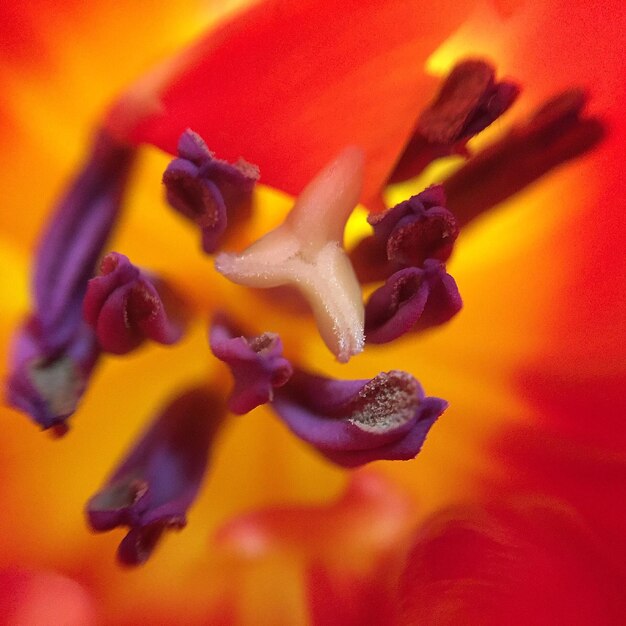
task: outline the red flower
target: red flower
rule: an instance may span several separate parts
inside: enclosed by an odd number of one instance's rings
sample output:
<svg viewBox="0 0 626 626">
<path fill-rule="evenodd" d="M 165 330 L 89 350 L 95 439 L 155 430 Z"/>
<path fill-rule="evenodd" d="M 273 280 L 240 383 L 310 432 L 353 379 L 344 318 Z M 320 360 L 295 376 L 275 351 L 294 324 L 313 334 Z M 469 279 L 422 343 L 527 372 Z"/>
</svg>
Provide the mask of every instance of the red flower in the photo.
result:
<svg viewBox="0 0 626 626">
<path fill-rule="evenodd" d="M 293 623 L 310 611 L 317 623 L 371 620 L 436 623 L 514 623 L 517 616 L 529 623 L 621 623 L 626 555 L 624 384 L 626 380 L 624 205 L 626 183 L 622 171 L 626 124 L 622 79 L 624 7 L 612 0 L 599 9 L 584 2 L 496 3 L 506 19 L 453 2 L 418 8 L 413 2 L 274 2 L 262 2 L 206 35 L 152 92 L 149 80 L 124 95 L 109 112 L 106 126 L 120 138 L 152 143 L 173 153 L 179 134 L 189 126 L 200 133 L 220 158 L 231 162 L 242 156 L 261 167 L 262 182 L 294 195 L 344 144 L 360 144 L 368 156 L 364 200 L 378 209 L 379 195 L 434 88 L 423 67 L 447 72 L 459 58 L 488 56 L 501 74 L 522 81 L 525 94 L 510 114 L 468 147 L 477 157 L 446 183 L 450 202 L 466 209 L 462 222 L 497 203 L 496 211 L 460 234 L 450 267 L 466 307 L 445 329 L 405 341 L 354 364 L 360 379 L 401 366 L 416 370 L 429 393 L 444 396 L 451 404 L 416 462 L 382 465 L 377 497 L 354 497 L 355 486 L 337 505 L 313 506 L 336 495 L 345 477 L 291 438 L 261 410 L 232 424 L 215 454 L 210 488 L 200 497 L 185 533 L 163 545 L 157 559 L 139 573 L 122 577 L 109 558 L 118 537 L 97 539 L 84 533 L 80 508 L 139 424 L 128 418 L 157 410 L 173 388 L 208 374 L 219 383 L 224 375 L 207 356 L 204 324 L 190 327 L 189 338 L 169 353 L 155 346 L 99 370 L 81 408 L 81 421 L 70 437 L 54 445 L 35 437 L 20 415 L 8 410 L 0 453 L 0 493 L 4 507 L 0 549 L 9 580 L 52 581 L 88 621 L 92 596 L 99 618 L 110 623 L 163 622 L 224 623 Z M 146 7 L 139 1 L 123 8 L 37 4 L 5 6 L 1 11 L 5 56 L 0 65 L 5 92 L 0 100 L 0 158 L 5 204 L 0 258 L 10 277 L 2 285 L 1 335 L 4 346 L 26 308 L 25 283 L 27 259 L 44 212 L 76 157 L 75 146 L 104 106 L 150 60 L 197 34 L 201 25 L 190 5 Z M 156 211 L 161 190 L 152 185 L 166 161 L 152 152 L 130 191 L 128 219 L 114 246 L 174 281 L 204 316 L 218 294 L 240 318 L 251 312 L 272 324 L 287 319 L 280 336 L 308 368 L 340 374 L 301 314 L 276 315 L 265 300 L 221 281 L 204 290 L 206 263 L 197 251 L 197 235 L 165 211 Z M 240 547 L 245 535 L 223 531 L 208 551 L 205 537 L 235 515 L 227 530 L 252 519 L 252 539 L 271 537 L 253 560 L 222 552 L 220 545 Z M 607 124 L 608 135 L 593 153 L 525 189 L 535 174 L 588 149 L 590 124 L 597 115 Z M 523 118 L 553 95 L 573 86 L 589 90 L 591 114 L 582 112 L 575 91 L 557 117 L 554 105 L 526 125 Z M 263 233 L 275 225 L 287 204 L 275 193 L 262 188 L 261 197 L 273 205 L 260 214 Z M 387 191 L 387 200 L 401 200 L 446 176 L 435 169 L 426 170 L 420 184 Z M 248 245 L 260 232 L 243 228 L 233 235 L 238 250 Z M 496 152 L 479 150 L 501 137 Z M 501 205 L 503 191 L 521 193 Z M 236 515 L 257 506 L 261 511 L 239 519 Z"/>
</svg>

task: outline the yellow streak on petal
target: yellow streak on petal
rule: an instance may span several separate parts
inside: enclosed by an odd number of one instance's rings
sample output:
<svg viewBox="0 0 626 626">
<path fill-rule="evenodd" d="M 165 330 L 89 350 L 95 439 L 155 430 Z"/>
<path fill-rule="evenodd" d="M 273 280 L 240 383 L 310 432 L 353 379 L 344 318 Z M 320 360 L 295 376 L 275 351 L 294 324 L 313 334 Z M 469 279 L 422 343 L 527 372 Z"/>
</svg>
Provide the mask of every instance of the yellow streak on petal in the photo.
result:
<svg viewBox="0 0 626 626">
<path fill-rule="evenodd" d="M 0 324 L 5 324 L 8 319 L 13 319 L 16 315 L 24 312 L 28 305 L 29 297 L 27 283 L 27 273 L 30 260 L 27 253 L 13 242 L 3 237 L 0 241 L 0 303 Z"/>
</svg>

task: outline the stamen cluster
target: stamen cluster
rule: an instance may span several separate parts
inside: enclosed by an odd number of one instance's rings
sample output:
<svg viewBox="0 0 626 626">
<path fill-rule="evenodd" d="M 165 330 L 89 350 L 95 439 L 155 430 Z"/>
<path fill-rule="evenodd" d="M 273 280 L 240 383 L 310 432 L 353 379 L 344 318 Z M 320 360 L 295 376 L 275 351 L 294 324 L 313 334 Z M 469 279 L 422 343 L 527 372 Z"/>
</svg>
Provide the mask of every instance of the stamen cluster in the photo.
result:
<svg viewBox="0 0 626 626">
<path fill-rule="evenodd" d="M 240 159 L 235 165 L 216 157 L 191 129 L 181 135 L 177 155 L 162 176 L 167 199 L 172 207 L 199 228 L 203 252 L 215 254 L 215 269 L 236 284 L 253 288 L 295 287 L 310 307 L 322 340 L 342 364 L 373 344 L 384 344 L 446 323 L 460 311 L 462 304 L 457 285 L 445 266 L 463 224 L 560 163 L 591 148 L 603 135 L 599 121 L 582 117 L 586 95 L 573 89 L 549 102 L 525 125 L 519 126 L 440 185 L 434 185 L 393 207 L 369 216 L 372 233 L 347 252 L 343 240 L 346 222 L 361 197 L 366 155 L 359 147 L 346 147 L 303 190 L 282 224 L 242 251 L 222 250 L 230 232 L 253 211 L 259 169 Z M 195 384 L 170 401 L 87 505 L 88 522 L 98 532 L 125 525 L 130 530 L 120 546 L 119 559 L 128 565 L 146 561 L 166 528 L 181 528 L 204 478 L 212 445 L 228 411 L 244 414 L 266 403 L 294 434 L 332 463 L 351 468 L 376 460 L 407 460 L 417 456 L 432 425 L 448 406 L 444 400 L 428 397 L 412 374 L 397 370 L 375 374 L 371 379 L 337 380 L 312 371 L 284 355 L 279 328 L 256 328 L 255 320 L 236 320 L 226 309 L 213 316 L 209 340 L 211 353 L 229 367 L 235 384 L 227 398 L 211 381 Z M 177 292 L 161 278 L 134 265 L 125 255 L 105 250 L 108 239 L 118 219 L 136 150 L 102 129 L 83 168 L 57 208 L 40 245 L 35 264 L 33 310 L 16 336 L 7 399 L 42 427 L 64 435 L 69 417 L 75 412 L 103 353 L 128 354 L 149 340 L 172 346 L 184 335 L 187 313 Z M 434 100 L 416 120 L 415 130 L 390 177 L 390 183 L 418 175 L 434 159 L 454 153 L 469 157 L 468 140 L 507 110 L 520 91 L 512 81 L 496 82 L 494 68 L 480 60 L 468 60 L 455 67 Z M 375 288 L 364 304 L 361 287 L 372 283 Z"/>
</svg>

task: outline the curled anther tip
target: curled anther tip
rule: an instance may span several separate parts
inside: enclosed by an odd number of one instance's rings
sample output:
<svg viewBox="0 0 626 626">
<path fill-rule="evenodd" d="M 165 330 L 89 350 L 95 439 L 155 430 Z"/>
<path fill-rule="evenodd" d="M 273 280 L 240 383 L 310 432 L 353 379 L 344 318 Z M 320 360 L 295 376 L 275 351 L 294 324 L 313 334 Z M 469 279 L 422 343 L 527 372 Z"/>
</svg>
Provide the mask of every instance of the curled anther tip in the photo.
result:
<svg viewBox="0 0 626 626">
<path fill-rule="evenodd" d="M 469 59 L 456 64 L 444 82 L 436 98 L 421 115 L 418 122 L 418 131 L 431 143 L 453 144 L 458 141 L 466 140 L 483 130 L 499 117 L 513 104 L 520 92 L 520 88 L 517 84 L 507 80 L 499 82 L 495 81 L 495 69 L 488 63 L 480 59 Z"/>
<path fill-rule="evenodd" d="M 417 332 L 443 324 L 453 318 L 462 309 L 462 301 L 455 281 L 445 270 L 444 264 L 436 260 L 428 259 L 422 268 L 406 268 L 395 273 L 377 290 L 370 297 L 365 308 L 365 329 L 367 342 L 373 344 L 389 343 L 410 331 Z"/>
<path fill-rule="evenodd" d="M 216 357 L 226 363 L 230 369 L 234 380 L 234 387 L 228 401 L 228 407 L 233 413 L 244 414 L 274 398 L 274 389 L 285 385 L 294 371 L 290 362 L 283 357 L 282 342 L 277 334 L 267 332 L 256 336 L 248 337 L 223 315 L 217 315 L 212 323 L 209 337 L 211 350 Z"/>
<path fill-rule="evenodd" d="M 344 467 L 355 467 L 376 460 L 407 460 L 415 457 L 421 448 L 429 429 L 447 406 L 446 402 L 437 398 L 427 398 L 417 380 L 406 372 L 394 371 L 382 373 L 370 380 L 339 380 L 313 375 L 298 369 L 289 383 L 278 391 L 272 405 L 280 417 L 293 432 L 330 460 Z"/>
<path fill-rule="evenodd" d="M 585 107 L 589 103 L 590 96 L 587 90 L 581 87 L 572 87 L 554 96 L 540 106 L 531 117 L 531 122 L 537 124 L 549 125 L 550 123 L 569 119 L 574 120 L 579 117 Z"/>
<path fill-rule="evenodd" d="M 177 148 L 179 157 L 190 161 L 199 166 L 204 163 L 213 156 L 213 153 L 209 150 L 204 141 L 199 134 L 187 128 L 180 136 Z"/>
<path fill-rule="evenodd" d="M 454 216 L 446 207 L 445 193 L 441 185 L 434 185 L 382 213 L 372 214 L 367 218 L 373 229 L 373 235 L 362 240 L 350 253 L 360 280 L 366 282 L 385 280 L 394 273 L 407 267 L 422 267 L 427 258 L 446 261 L 450 256 L 459 233 L 459 227 Z"/>
<path fill-rule="evenodd" d="M 174 209 L 198 225 L 202 234 L 202 245 L 205 252 L 212 253 L 218 248 L 229 222 L 242 219 L 249 210 L 254 186 L 259 177 L 259 171 L 257 167 L 241 159 L 233 164 L 216 158 L 198 134 L 188 129 L 181 135 L 178 145 L 178 157 L 169 164 L 163 175 L 167 200 Z"/>
<path fill-rule="evenodd" d="M 433 185 L 422 192 L 388 210 L 386 213 L 372 216 L 368 220 L 373 226 L 375 236 L 386 243 L 387 260 L 401 265 L 420 266 L 428 258 L 447 260 L 451 254 L 454 243 L 459 233 L 459 228 L 453 215 L 446 207 L 445 193 L 441 185 Z"/>
<path fill-rule="evenodd" d="M 124 565 L 140 565 L 148 559 L 164 532 L 169 529 L 180 529 L 185 525 L 187 512 L 194 501 L 206 472 L 212 443 L 223 421 L 224 409 L 218 395 L 202 386 L 183 392 L 167 406 L 135 444 L 100 490 L 86 504 L 86 516 L 92 529 L 101 532 L 125 525 L 129 530 L 118 549 L 118 558 Z"/>
<path fill-rule="evenodd" d="M 173 291 L 162 281 L 156 281 L 131 263 L 127 256 L 112 251 L 103 258 L 100 268 L 100 274 L 90 280 L 83 305 L 83 311 L 86 321 L 93 327 L 100 345 L 104 351 L 116 354 L 126 354 L 139 346 L 148 338 L 160 343 L 168 345 L 176 342 L 182 337 L 184 326 L 183 308 Z M 166 311 L 163 296 L 168 300 L 169 311 Z"/>
<path fill-rule="evenodd" d="M 541 105 L 528 120 L 513 127 L 505 136 L 474 156 L 462 167 L 444 182 L 449 205 L 461 224 L 466 223 L 520 191 L 560 165 L 589 151 L 599 144 L 606 135 L 606 124 L 602 119 L 586 114 L 585 109 L 589 97 L 585 90 L 573 87 L 551 98 Z"/>
</svg>

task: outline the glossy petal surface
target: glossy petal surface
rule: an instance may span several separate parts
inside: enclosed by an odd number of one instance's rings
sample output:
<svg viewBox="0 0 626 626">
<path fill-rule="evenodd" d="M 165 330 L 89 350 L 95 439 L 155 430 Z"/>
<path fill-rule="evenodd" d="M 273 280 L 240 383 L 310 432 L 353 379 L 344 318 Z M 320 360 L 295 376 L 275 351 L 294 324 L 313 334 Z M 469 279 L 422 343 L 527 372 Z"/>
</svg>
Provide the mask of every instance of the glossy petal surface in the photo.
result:
<svg viewBox="0 0 626 626">
<path fill-rule="evenodd" d="M 619 577 L 609 554 L 603 551 L 602 544 L 577 519 L 575 513 L 557 501 L 537 501 L 527 500 L 490 508 L 449 511 L 432 520 L 416 536 L 403 576 L 401 589 L 402 623 L 453 625 L 460 621 L 494 626 L 505 622 L 512 625 L 565 623 L 582 626 L 589 623 L 618 624 L 626 609 L 620 589 Z"/>
</svg>

